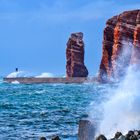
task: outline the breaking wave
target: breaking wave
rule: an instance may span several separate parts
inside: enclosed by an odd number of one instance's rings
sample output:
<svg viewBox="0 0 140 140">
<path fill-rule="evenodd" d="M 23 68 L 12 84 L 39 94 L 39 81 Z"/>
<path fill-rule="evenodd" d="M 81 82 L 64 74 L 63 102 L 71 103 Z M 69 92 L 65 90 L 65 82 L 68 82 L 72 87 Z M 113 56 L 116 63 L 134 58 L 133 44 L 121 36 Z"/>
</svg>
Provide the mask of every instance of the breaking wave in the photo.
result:
<svg viewBox="0 0 140 140">
<path fill-rule="evenodd" d="M 22 77 L 27 77 L 28 76 L 27 72 L 23 71 L 19 71 L 17 72 L 13 72 L 7 75 L 7 78 L 11 78 Z"/>
<path fill-rule="evenodd" d="M 45 72 L 44 73 L 40 73 L 42 74 L 34 77 L 38 78 L 49 77 L 53 77 L 55 76 L 51 73 Z"/>
<path fill-rule="evenodd" d="M 26 71 L 19 71 L 17 72 L 13 72 L 7 75 L 7 78 L 11 78 L 24 77 L 32 77 L 41 78 L 45 77 L 43 78 L 48 77 L 54 77 L 54 74 L 48 72 L 40 73 L 42 74 L 35 76 L 37 75 L 32 75 L 32 74 Z"/>
<path fill-rule="evenodd" d="M 135 130 L 140 129 L 140 84 L 139 86 L 140 80 L 140 72 L 137 71 L 137 66 L 131 66 L 128 70 L 126 75 L 123 81 L 119 83 L 119 85 L 117 89 L 112 90 L 111 96 L 109 97 L 107 101 L 106 101 L 102 104 L 103 110 L 103 117 L 100 123 L 97 133 L 97 135 L 101 133 L 107 136 L 107 137 L 111 137 L 118 131 L 120 131 L 124 133 L 128 132 L 130 130 Z"/>
</svg>

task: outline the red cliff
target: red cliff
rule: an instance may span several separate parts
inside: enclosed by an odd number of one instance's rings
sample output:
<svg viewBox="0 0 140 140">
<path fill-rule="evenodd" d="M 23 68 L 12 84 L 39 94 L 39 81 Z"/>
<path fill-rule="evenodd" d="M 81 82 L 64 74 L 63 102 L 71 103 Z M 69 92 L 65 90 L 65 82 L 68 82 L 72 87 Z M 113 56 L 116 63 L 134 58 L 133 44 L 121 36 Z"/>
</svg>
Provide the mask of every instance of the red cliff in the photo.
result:
<svg viewBox="0 0 140 140">
<path fill-rule="evenodd" d="M 84 46 L 83 37 L 83 33 L 79 32 L 80 33 L 72 33 L 70 38 L 69 39 L 67 43 L 66 56 L 67 62 L 66 69 L 66 73 L 67 77 L 87 77 L 88 75 L 88 71 L 85 65 L 84 64 Z"/>
<path fill-rule="evenodd" d="M 139 63 L 140 57 L 140 10 L 134 10 L 132 11 L 127 11 L 117 16 L 112 17 L 112 18 L 107 21 L 106 26 L 104 30 L 103 41 L 103 51 L 102 58 L 100 66 L 99 75 L 99 81 L 107 81 L 111 79 L 118 79 L 124 75 L 126 69 L 130 64 Z"/>
</svg>

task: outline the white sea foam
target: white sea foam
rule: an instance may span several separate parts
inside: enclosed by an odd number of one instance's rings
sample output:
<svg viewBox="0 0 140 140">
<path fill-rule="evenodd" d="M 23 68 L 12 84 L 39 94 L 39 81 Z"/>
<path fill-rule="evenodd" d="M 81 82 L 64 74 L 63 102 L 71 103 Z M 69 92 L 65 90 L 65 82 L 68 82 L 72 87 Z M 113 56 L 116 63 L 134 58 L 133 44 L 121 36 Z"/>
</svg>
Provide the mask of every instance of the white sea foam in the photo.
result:
<svg viewBox="0 0 140 140">
<path fill-rule="evenodd" d="M 17 81 L 13 81 L 10 83 L 15 84 L 20 84 L 20 82 L 16 80 Z"/>
<path fill-rule="evenodd" d="M 4 82 L 2 78 L 0 78 L 0 84 L 3 84 Z"/>
<path fill-rule="evenodd" d="M 17 72 L 13 72 L 7 75 L 7 78 L 11 78 L 22 77 L 26 77 L 27 76 L 27 72 L 23 71 L 19 71 Z"/>
<path fill-rule="evenodd" d="M 103 104 L 103 116 L 104 116 L 100 124 L 99 129 L 97 133 L 98 133 L 97 136 L 100 133 L 104 134 L 109 137 L 111 137 L 118 131 L 125 133 L 130 130 L 138 129 L 139 131 L 140 127 L 140 83 L 140 72 L 136 71 L 136 66 L 132 67 L 130 67 L 127 72 L 126 76 L 117 89 L 113 93 L 109 100 Z"/>
<path fill-rule="evenodd" d="M 34 77 L 39 78 L 52 77 L 53 77 L 55 76 L 51 73 L 45 72 L 43 73 L 42 73 L 39 75 Z"/>
<path fill-rule="evenodd" d="M 96 135 L 103 134 L 109 138 L 114 136 L 114 134 L 118 131 L 120 131 L 125 134 L 126 133 L 130 130 L 138 129 L 139 131 L 140 127 L 140 73 L 139 69 L 140 65 L 132 65 L 128 67 L 124 67 L 127 62 L 130 62 L 131 54 L 133 45 L 131 42 L 127 41 L 127 42 L 122 43 L 125 44 L 117 62 L 117 67 L 115 67 L 115 71 L 116 77 L 120 74 L 120 68 L 124 70 L 125 71 L 121 71 L 121 72 L 125 73 L 125 77 L 120 78 L 121 80 L 119 83 L 118 87 L 114 88 L 113 87 L 111 92 L 110 90 L 108 94 L 107 92 L 107 100 L 102 103 L 101 106 L 97 106 L 103 111 L 100 110 L 101 115 L 102 113 L 102 117 L 100 121 L 99 126 L 97 129 Z"/>
<path fill-rule="evenodd" d="M 24 71 L 20 71 L 16 72 L 13 72 L 7 75 L 7 78 L 11 78 L 24 77 L 33 77 L 32 75 L 31 73 Z M 38 78 L 42 78 L 45 77 L 43 78 L 48 77 L 54 77 L 54 75 L 53 74 L 48 72 L 43 72 L 45 73 L 41 73 L 40 75 L 36 76 L 34 76 L 34 77 Z"/>
</svg>

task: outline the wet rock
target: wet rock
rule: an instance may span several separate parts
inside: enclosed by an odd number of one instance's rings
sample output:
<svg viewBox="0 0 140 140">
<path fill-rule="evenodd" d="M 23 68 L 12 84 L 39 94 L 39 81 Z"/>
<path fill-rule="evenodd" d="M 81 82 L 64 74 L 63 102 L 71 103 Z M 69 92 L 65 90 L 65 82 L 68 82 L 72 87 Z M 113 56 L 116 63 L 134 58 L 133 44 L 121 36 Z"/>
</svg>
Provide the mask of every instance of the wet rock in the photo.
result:
<svg viewBox="0 0 140 140">
<path fill-rule="evenodd" d="M 134 133 L 134 135 L 138 136 L 139 135 L 139 131 L 137 130 L 135 130 Z"/>
<path fill-rule="evenodd" d="M 107 140 L 107 139 L 104 135 L 100 135 L 95 139 L 98 140 Z"/>
<path fill-rule="evenodd" d="M 126 137 L 122 135 L 118 137 L 118 140 L 126 140 Z"/>
<path fill-rule="evenodd" d="M 112 79 L 119 80 L 123 75 L 124 77 L 126 69 L 129 65 L 134 64 L 140 64 L 140 10 L 134 10 L 132 11 L 128 11 L 124 12 L 119 15 L 113 17 L 106 22 L 106 26 L 104 30 L 103 43 L 103 50 L 102 59 L 100 64 L 99 75 L 98 80 L 102 82 L 107 81 Z"/>
<path fill-rule="evenodd" d="M 128 131 L 128 132 L 125 137 L 126 137 L 127 140 L 130 140 L 130 138 L 133 134 L 134 136 L 134 131 Z"/>
<path fill-rule="evenodd" d="M 130 131 L 132 130 L 128 131 L 128 135 L 132 136 L 133 134 L 134 136 L 134 131 Z"/>
<path fill-rule="evenodd" d="M 78 135 L 78 140 L 93 140 L 95 136 L 95 131 L 94 124 L 92 123 L 88 120 L 80 120 L 79 124 Z"/>
<path fill-rule="evenodd" d="M 48 140 L 44 137 L 41 137 L 40 140 Z"/>
<path fill-rule="evenodd" d="M 131 135 L 130 138 L 130 140 L 138 140 L 137 136 L 135 135 Z"/>
<path fill-rule="evenodd" d="M 139 130 L 134 130 L 133 132 L 132 130 L 128 131 L 128 133 L 125 136 L 121 132 L 116 132 L 116 133 L 115 135 L 114 138 L 111 139 L 110 140 L 140 140 L 140 131 Z M 102 136 L 102 135 L 99 136 L 97 137 L 98 138 L 98 140 L 101 140 L 99 139 L 100 138 L 100 136 L 105 137 L 105 136 Z M 97 140 L 97 139 L 96 140 Z"/>
<path fill-rule="evenodd" d="M 140 138 L 140 131 L 139 130 L 135 130 L 134 133 L 135 137 L 136 135 L 139 140 Z"/>
<path fill-rule="evenodd" d="M 140 135 L 137 136 L 138 140 L 140 140 Z"/>
<path fill-rule="evenodd" d="M 56 137 L 52 138 L 52 140 L 61 140 L 58 136 L 54 136 Z"/>
<path fill-rule="evenodd" d="M 132 135 L 127 134 L 126 135 L 125 134 L 126 140 L 130 140 L 130 136 Z"/>
<path fill-rule="evenodd" d="M 83 39 L 83 33 L 79 32 L 80 33 L 72 33 L 70 38 L 69 39 L 67 43 L 66 56 L 67 61 L 66 68 L 66 73 L 67 77 L 87 77 L 88 75 L 88 71 L 84 63 L 84 47 L 85 49 Z"/>
<path fill-rule="evenodd" d="M 115 137 L 113 138 L 118 139 L 121 135 L 122 137 L 122 133 L 120 132 L 116 132 Z"/>
</svg>

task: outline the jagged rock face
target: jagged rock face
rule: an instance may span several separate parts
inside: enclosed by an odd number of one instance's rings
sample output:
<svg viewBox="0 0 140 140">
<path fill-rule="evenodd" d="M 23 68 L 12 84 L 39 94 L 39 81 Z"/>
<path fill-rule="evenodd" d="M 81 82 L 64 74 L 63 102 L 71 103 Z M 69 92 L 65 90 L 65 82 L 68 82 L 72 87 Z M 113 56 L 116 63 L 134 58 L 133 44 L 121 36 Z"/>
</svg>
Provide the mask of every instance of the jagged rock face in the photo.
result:
<svg viewBox="0 0 140 140">
<path fill-rule="evenodd" d="M 99 81 L 107 81 L 111 79 L 120 79 L 125 73 L 126 68 L 131 64 L 136 64 L 140 63 L 140 10 L 132 10 L 134 11 L 128 11 L 122 13 L 122 14 L 113 17 L 107 21 L 106 26 L 104 30 L 103 45 L 103 51 L 102 58 L 100 66 L 99 75 Z"/>
<path fill-rule="evenodd" d="M 88 71 L 85 65 L 84 64 L 84 46 L 83 37 L 83 33 L 79 32 L 80 33 L 72 33 L 70 38 L 69 39 L 67 43 L 66 56 L 67 62 L 66 69 L 66 73 L 67 77 L 87 77 L 88 75 Z"/>
</svg>

